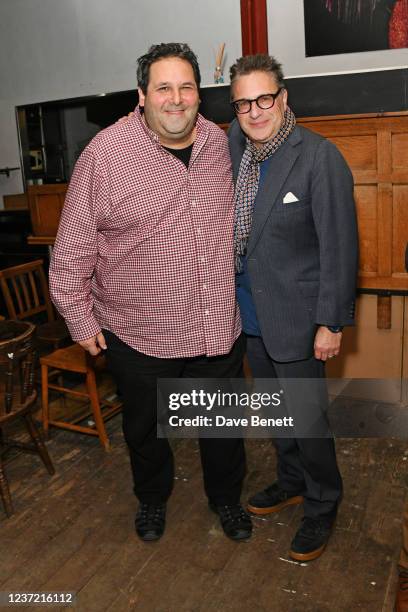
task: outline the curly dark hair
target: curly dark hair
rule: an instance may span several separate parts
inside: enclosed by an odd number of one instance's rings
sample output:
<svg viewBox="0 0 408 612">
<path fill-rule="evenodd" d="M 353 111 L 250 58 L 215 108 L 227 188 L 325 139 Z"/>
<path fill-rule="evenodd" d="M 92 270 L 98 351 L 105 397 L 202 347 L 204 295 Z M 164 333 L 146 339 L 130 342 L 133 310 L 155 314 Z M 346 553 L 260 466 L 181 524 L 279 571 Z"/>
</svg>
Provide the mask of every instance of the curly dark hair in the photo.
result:
<svg viewBox="0 0 408 612">
<path fill-rule="evenodd" d="M 256 54 L 254 55 L 250 55 L 244 56 L 236 60 L 236 61 L 230 68 L 230 76 L 231 84 L 241 76 L 247 75 L 257 71 L 260 72 L 268 72 L 273 75 L 279 87 L 285 87 L 284 76 L 282 69 L 282 65 L 273 57 L 266 54 Z"/>
<path fill-rule="evenodd" d="M 164 58 L 173 57 L 179 58 L 188 61 L 192 67 L 196 84 L 199 89 L 201 78 L 197 57 L 188 45 L 184 43 L 160 43 L 150 47 L 147 53 L 138 58 L 137 79 L 138 85 L 144 94 L 146 94 L 149 80 L 149 76 L 150 66 L 154 63 Z"/>
</svg>

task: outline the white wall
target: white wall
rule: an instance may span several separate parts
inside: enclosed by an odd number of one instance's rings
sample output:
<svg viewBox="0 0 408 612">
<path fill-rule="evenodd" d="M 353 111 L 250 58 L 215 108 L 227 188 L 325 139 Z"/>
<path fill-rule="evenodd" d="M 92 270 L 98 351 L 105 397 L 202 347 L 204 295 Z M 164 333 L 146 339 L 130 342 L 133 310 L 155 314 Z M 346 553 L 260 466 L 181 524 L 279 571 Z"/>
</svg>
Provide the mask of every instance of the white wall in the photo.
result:
<svg viewBox="0 0 408 612">
<path fill-rule="evenodd" d="M 226 66 L 230 65 L 241 53 L 240 12 L 240 0 L 0 0 L 0 167 L 20 166 L 15 110 L 16 105 L 130 89 L 135 86 L 136 59 L 153 43 L 175 40 L 188 42 L 199 56 L 204 84 L 211 84 L 215 50 L 220 42 L 226 42 Z M 350 70 L 360 71 L 368 69 L 408 65 L 408 50 L 394 50 L 309 58 L 304 58 L 303 0 L 268 0 L 268 20 L 269 48 L 283 63 L 286 76 L 294 76 Z M 12 172 L 10 179 L 0 174 L 0 194 L 22 192 L 21 173 Z"/>
<path fill-rule="evenodd" d="M 19 150 L 14 108 L 18 105 L 130 89 L 136 86 L 136 59 L 153 43 L 175 41 L 188 42 L 197 54 L 200 62 L 203 84 L 210 84 L 213 79 L 215 52 L 220 42 L 226 42 L 226 64 L 232 63 L 241 53 L 240 4 L 238 0 L 0 0 L 0 167 L 20 166 Z M 9 179 L 0 174 L 0 195 L 22 192 L 21 172 L 13 172 Z"/>
<path fill-rule="evenodd" d="M 267 0 L 268 28 L 269 52 L 276 57 L 282 63 L 285 76 L 290 77 L 351 71 L 357 72 L 374 69 L 384 69 L 396 67 L 408 67 L 408 49 L 397 49 L 381 51 L 373 51 L 361 53 L 352 53 L 305 58 L 305 44 L 304 23 L 303 0 Z"/>
</svg>

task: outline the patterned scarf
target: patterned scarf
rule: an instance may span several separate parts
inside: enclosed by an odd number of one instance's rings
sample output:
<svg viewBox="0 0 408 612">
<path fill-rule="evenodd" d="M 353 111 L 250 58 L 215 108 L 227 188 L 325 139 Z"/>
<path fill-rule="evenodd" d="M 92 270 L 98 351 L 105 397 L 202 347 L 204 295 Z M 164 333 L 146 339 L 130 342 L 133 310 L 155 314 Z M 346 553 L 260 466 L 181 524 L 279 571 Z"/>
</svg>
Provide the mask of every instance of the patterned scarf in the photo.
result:
<svg viewBox="0 0 408 612">
<path fill-rule="evenodd" d="M 284 116 L 284 121 L 277 134 L 268 142 L 258 149 L 247 137 L 247 144 L 240 165 L 235 191 L 235 223 L 234 232 L 235 266 L 237 272 L 242 272 L 242 267 L 241 256 L 245 255 L 252 222 L 252 215 L 254 202 L 258 191 L 260 172 L 260 163 L 273 155 L 276 151 L 287 139 L 295 127 L 296 121 L 294 114 L 288 106 Z"/>
</svg>

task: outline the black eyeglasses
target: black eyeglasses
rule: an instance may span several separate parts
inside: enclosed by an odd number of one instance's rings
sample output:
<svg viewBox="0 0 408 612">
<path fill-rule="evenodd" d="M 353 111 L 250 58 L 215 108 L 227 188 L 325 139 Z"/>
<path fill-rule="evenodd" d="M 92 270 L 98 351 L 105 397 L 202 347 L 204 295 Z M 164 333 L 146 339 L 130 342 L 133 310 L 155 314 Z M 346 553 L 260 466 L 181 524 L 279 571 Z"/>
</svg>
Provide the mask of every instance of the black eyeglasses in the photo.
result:
<svg viewBox="0 0 408 612">
<path fill-rule="evenodd" d="M 254 99 L 242 99 L 230 102 L 235 112 L 239 114 L 244 114 L 250 112 L 254 101 L 259 108 L 265 110 L 273 107 L 276 99 L 284 87 L 280 87 L 276 93 L 263 94 Z"/>
</svg>

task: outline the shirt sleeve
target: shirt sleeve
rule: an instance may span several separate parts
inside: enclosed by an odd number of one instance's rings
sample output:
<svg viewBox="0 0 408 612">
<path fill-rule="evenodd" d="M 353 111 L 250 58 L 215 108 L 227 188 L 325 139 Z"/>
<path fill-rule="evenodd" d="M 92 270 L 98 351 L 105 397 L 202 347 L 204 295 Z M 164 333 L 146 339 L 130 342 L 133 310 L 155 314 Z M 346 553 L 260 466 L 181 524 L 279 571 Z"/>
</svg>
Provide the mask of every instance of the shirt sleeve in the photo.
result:
<svg viewBox="0 0 408 612">
<path fill-rule="evenodd" d="M 84 151 L 76 164 L 65 200 L 50 266 L 49 277 L 51 299 L 65 320 L 74 341 L 80 341 L 96 335 L 101 329 L 93 314 L 93 298 L 91 290 L 92 279 L 98 256 L 98 247 L 97 234 L 98 218 L 109 203 L 109 194 L 106 180 L 92 143 Z"/>
</svg>

